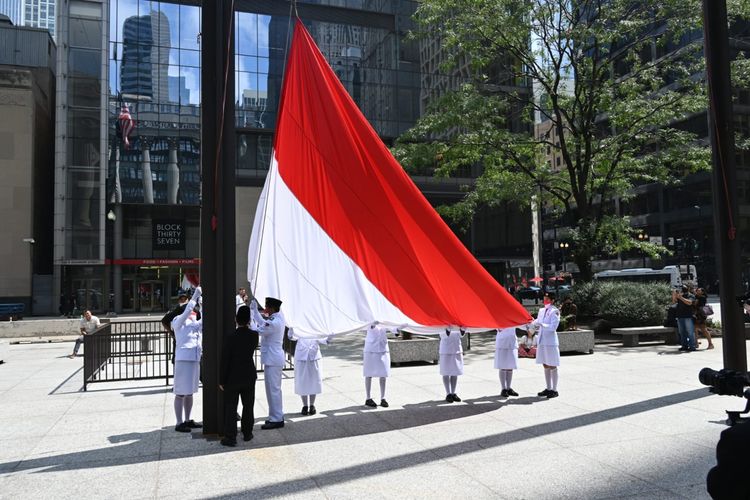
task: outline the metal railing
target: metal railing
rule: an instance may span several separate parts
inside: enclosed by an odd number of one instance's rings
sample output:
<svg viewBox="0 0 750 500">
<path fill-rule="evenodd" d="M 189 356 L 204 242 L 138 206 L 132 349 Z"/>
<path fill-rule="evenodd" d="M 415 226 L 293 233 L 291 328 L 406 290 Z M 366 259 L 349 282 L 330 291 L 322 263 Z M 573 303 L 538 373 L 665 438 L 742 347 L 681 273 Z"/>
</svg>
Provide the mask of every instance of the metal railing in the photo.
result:
<svg viewBox="0 0 750 500">
<path fill-rule="evenodd" d="M 173 376 L 172 352 L 173 348 L 171 335 L 163 329 L 159 321 L 131 321 L 105 324 L 92 334 L 84 336 L 84 392 L 88 384 L 98 382 L 109 382 L 129 380 L 164 379 L 165 385 L 169 385 L 169 378 Z"/>
</svg>

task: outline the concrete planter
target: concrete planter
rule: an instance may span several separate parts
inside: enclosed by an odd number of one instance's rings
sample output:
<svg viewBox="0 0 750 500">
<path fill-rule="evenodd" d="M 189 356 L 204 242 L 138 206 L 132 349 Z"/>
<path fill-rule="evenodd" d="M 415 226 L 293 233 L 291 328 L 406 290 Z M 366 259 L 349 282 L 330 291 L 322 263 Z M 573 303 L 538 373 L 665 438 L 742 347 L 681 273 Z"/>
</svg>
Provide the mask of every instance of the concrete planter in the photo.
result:
<svg viewBox="0 0 750 500">
<path fill-rule="evenodd" d="M 560 352 L 576 352 L 593 353 L 595 341 L 594 332 L 593 330 L 571 330 L 567 331 L 561 331 L 557 332 L 559 340 Z"/>
<path fill-rule="evenodd" d="M 389 338 L 389 346 L 391 361 L 392 365 L 408 362 L 417 361 L 421 361 L 437 363 L 439 359 L 439 345 L 440 341 L 438 335 L 412 335 L 411 339 L 405 340 L 401 338 Z M 467 351 L 468 337 L 464 336 L 461 340 L 464 351 Z"/>
</svg>

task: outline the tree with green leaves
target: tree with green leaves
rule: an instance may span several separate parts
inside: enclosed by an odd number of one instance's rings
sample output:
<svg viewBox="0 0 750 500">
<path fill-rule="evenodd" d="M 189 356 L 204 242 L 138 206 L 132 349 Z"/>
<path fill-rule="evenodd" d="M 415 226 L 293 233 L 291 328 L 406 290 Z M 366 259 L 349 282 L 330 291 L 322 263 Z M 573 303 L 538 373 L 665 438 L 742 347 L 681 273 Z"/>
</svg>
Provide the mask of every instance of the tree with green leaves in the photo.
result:
<svg viewBox="0 0 750 500">
<path fill-rule="evenodd" d="M 583 280 L 591 279 L 591 262 L 594 256 L 637 248 L 653 256 L 668 251 L 662 246 L 635 238 L 628 219 L 614 212 L 612 199 L 629 199 L 636 185 L 648 183 L 674 184 L 687 174 L 710 167 L 710 148 L 681 124 L 706 110 L 700 2 L 696 0 L 633 1 L 629 0 L 421 0 L 415 16 L 418 26 L 413 35 L 423 44 L 441 44 L 445 72 L 468 62 L 470 76 L 453 90 L 433 100 L 422 119 L 398 140 L 393 152 L 406 168 L 430 169 L 438 176 L 450 176 L 473 166 L 482 170 L 459 203 L 441 208 L 441 213 L 455 222 L 468 224 L 477 208 L 509 201 L 530 204 L 537 196 L 547 211 L 555 211 L 569 224 L 574 258 Z M 547 122 L 546 134 L 533 134 L 535 116 Z M 561 157 L 561 166 L 549 164 L 547 151 L 553 151 Z"/>
</svg>

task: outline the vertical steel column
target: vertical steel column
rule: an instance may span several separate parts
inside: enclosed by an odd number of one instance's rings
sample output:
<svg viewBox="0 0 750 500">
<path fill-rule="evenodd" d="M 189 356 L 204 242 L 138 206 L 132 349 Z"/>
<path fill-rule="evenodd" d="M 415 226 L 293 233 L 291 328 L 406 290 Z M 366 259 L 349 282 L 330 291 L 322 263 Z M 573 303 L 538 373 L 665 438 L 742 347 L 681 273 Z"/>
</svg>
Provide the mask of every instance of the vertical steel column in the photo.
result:
<svg viewBox="0 0 750 500">
<path fill-rule="evenodd" d="M 739 222 L 736 186 L 737 180 L 734 158 L 734 146 L 729 58 L 726 0 L 703 0 L 704 35 L 706 66 L 709 95 L 709 130 L 712 149 L 712 182 L 716 252 L 719 262 L 721 316 L 723 335 L 723 359 L 725 368 L 742 371 L 747 371 L 747 361 L 744 328 L 741 311 L 736 301 L 740 288 L 740 250 L 735 227 Z"/>
<path fill-rule="evenodd" d="M 234 45 L 231 0 L 203 1 L 202 16 L 201 50 L 202 54 L 201 85 L 202 106 L 201 113 L 201 165 L 202 187 L 201 228 L 201 258 L 200 275 L 203 292 L 203 360 L 202 365 L 204 434 L 223 434 L 223 399 L 218 388 L 218 374 L 223 334 L 234 330 L 235 290 L 235 208 Z"/>
</svg>

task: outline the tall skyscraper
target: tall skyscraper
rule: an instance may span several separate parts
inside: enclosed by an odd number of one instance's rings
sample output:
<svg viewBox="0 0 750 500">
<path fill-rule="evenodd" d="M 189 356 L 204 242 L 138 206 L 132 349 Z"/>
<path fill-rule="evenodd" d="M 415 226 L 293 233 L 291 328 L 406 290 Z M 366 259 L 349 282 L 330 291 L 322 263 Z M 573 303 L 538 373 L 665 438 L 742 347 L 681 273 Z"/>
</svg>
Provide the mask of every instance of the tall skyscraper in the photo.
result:
<svg viewBox="0 0 750 500">
<path fill-rule="evenodd" d="M 151 11 L 150 15 L 132 16 L 124 21 L 123 30 L 123 47 L 121 73 L 121 87 L 122 93 L 141 98 L 150 98 L 152 102 L 167 102 L 169 98 L 169 88 L 168 69 L 170 48 L 170 29 L 167 16 L 162 11 Z"/>
<path fill-rule="evenodd" d="M 9 17 L 15 26 L 21 25 L 21 0 L 0 0 L 0 13 Z"/>
<path fill-rule="evenodd" d="M 23 25 L 27 26 L 47 29 L 55 38 L 56 0 L 22 0 L 21 11 L 21 20 Z"/>
</svg>

